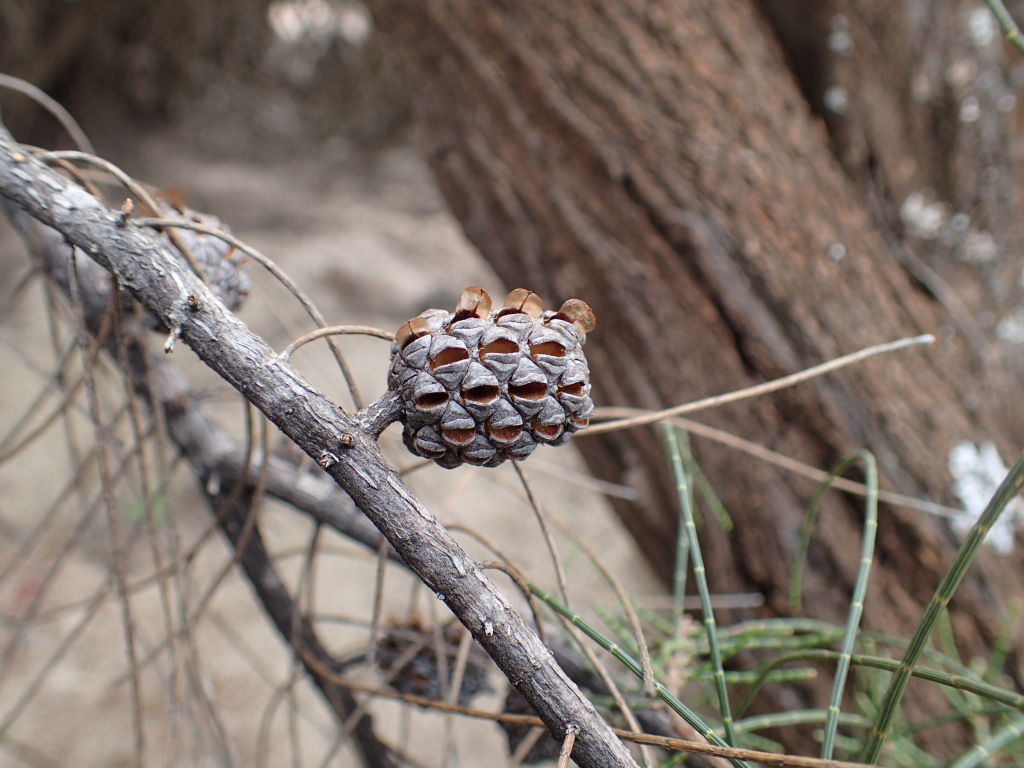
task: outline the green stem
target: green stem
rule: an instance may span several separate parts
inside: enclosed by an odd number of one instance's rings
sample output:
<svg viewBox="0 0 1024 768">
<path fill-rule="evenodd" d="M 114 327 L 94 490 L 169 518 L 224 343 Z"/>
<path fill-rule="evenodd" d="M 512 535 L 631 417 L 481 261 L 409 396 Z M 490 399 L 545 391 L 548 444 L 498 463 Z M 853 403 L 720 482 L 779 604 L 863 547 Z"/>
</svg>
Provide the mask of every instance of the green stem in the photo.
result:
<svg viewBox="0 0 1024 768">
<path fill-rule="evenodd" d="M 978 696 L 1011 708 L 1024 711 L 1024 695 L 1003 689 L 973 678 L 954 674 L 915 665 L 911 676 Z M 777 657 L 761 669 L 758 679 L 752 683 L 751 687 L 737 711 L 742 712 L 745 707 L 756 692 L 778 667 L 788 663 L 838 659 L 839 652 L 827 649 L 810 649 Z M 899 662 L 891 659 L 861 654 L 851 654 L 850 661 L 852 666 L 878 669 L 893 672 L 899 668 Z"/>
<path fill-rule="evenodd" d="M 681 508 L 694 574 L 703 614 L 713 672 L 726 739 L 729 744 L 736 745 L 732 716 L 725 679 L 714 614 L 694 519 L 690 483 L 683 466 L 680 443 L 676 429 L 671 423 L 664 423 L 664 434 Z"/>
<path fill-rule="evenodd" d="M 832 759 L 839 719 L 842 696 L 849 670 L 851 658 L 863 611 L 867 585 L 873 560 L 874 545 L 878 526 L 877 519 L 878 484 L 876 461 L 870 453 L 864 452 L 861 456 L 866 468 L 866 484 L 868 491 L 865 501 L 865 518 L 860 565 L 837 666 L 826 719 L 821 755 L 823 760 Z"/>
<path fill-rule="evenodd" d="M 534 584 L 528 583 L 532 593 L 544 602 L 556 612 L 582 631 L 585 635 L 598 644 L 629 669 L 638 679 L 643 680 L 644 674 L 640 663 L 596 629 L 587 624 L 579 615 L 572 612 Z M 677 713 L 712 745 L 726 747 L 730 746 L 720 737 L 691 710 L 677 698 L 660 682 L 654 681 L 655 694 Z M 729 759 L 736 768 L 752 768 L 745 760 Z"/>
<path fill-rule="evenodd" d="M 1001 0 L 986 0 L 986 3 L 997 19 L 1004 32 L 1007 41 L 1014 45 L 1019 51 L 1024 52 L 1024 39 L 1018 26 Z"/>
<path fill-rule="evenodd" d="M 1024 718 L 1018 717 L 998 730 L 982 744 L 977 744 L 950 765 L 949 768 L 973 768 L 982 764 L 993 764 L 992 758 L 1012 743 L 1024 737 Z"/>
<path fill-rule="evenodd" d="M 893 676 L 864 753 L 863 763 L 876 763 L 889 732 L 917 660 L 921 655 L 940 615 L 954 595 L 989 531 L 1005 508 L 1024 487 L 1024 453 L 1022 453 L 977 522 L 971 530 L 928 605 L 903 658 Z"/>
</svg>

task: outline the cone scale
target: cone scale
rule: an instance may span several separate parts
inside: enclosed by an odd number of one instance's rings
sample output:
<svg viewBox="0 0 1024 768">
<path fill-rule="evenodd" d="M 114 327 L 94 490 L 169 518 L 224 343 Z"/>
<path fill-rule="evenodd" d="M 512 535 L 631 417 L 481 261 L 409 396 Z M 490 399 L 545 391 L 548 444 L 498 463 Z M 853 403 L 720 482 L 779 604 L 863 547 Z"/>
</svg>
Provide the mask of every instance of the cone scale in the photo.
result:
<svg viewBox="0 0 1024 768">
<path fill-rule="evenodd" d="M 509 292 L 500 308 L 494 307 L 490 296 L 480 288 L 471 287 L 462 292 L 453 312 L 431 308 L 401 326 L 396 335 L 388 377 L 389 387 L 402 395 L 404 442 L 411 452 L 451 469 L 465 463 L 493 467 L 505 461 L 525 459 L 539 444 L 563 445 L 574 432 L 586 427 L 595 407 L 590 397 L 589 369 L 582 349 L 587 333 L 595 327 L 594 314 L 583 300 L 570 299 L 557 311 L 544 311 L 540 296 L 522 288 Z"/>
</svg>

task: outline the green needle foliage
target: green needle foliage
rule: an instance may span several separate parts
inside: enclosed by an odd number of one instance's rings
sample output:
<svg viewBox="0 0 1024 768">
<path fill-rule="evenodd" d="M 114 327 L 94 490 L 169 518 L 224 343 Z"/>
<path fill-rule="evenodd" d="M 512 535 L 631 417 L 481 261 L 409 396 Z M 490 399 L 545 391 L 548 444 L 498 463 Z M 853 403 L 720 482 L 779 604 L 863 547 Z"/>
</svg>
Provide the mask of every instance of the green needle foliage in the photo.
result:
<svg viewBox="0 0 1024 768">
<path fill-rule="evenodd" d="M 1024 716 L 1018 716 L 995 733 L 984 743 L 977 744 L 954 762 L 950 764 L 949 768 L 973 768 L 984 763 L 986 764 L 997 754 L 1024 737 Z"/>
<path fill-rule="evenodd" d="M 692 703 L 687 705 L 661 682 L 654 681 L 654 693 L 712 744 L 772 750 L 779 748 L 758 730 L 820 725 L 822 760 L 845 759 L 881 748 L 880 732 L 889 737 L 885 765 L 942 768 L 997 764 L 1024 768 L 1024 762 L 1011 760 L 1024 732 L 1024 696 L 1008 689 L 999 677 L 1015 622 L 1009 618 L 989 658 L 960 662 L 950 637 L 931 647 L 926 640 L 942 629 L 946 606 L 998 514 L 1024 485 L 1024 455 L 1020 458 L 961 549 L 912 640 L 859 631 L 877 529 L 877 480 L 873 457 L 863 453 L 835 469 L 835 478 L 854 461 L 864 462 L 867 487 L 861 562 L 844 626 L 805 617 L 750 620 L 719 628 L 712 617 L 712 600 L 696 535 L 692 457 L 677 431 L 665 431 L 666 450 L 679 487 L 681 513 L 679 563 L 693 565 L 694 581 L 705 617 L 703 632 L 684 620 L 681 595 L 675 595 L 669 620 L 640 606 L 656 677 L 690 687 Z M 819 674 L 832 663 L 835 667 L 829 704 L 821 708 L 743 717 L 753 699 L 766 685 L 795 684 Z M 609 638 L 555 598 L 531 584 L 533 593 L 623 664 L 640 681 L 644 669 L 636 659 L 637 639 L 613 611 L 594 606 L 614 635 Z M 942 687 L 952 709 L 929 719 L 908 722 L 901 714 L 900 697 L 910 676 Z M 975 746 L 959 756 L 929 754 L 923 733 L 948 724 L 961 723 L 975 730 Z M 809 506 L 794 572 L 794 594 L 799 598 L 799 575 L 825 484 Z M 760 664 L 742 671 L 725 671 L 724 664 L 742 653 L 745 659 L 760 659 Z M 730 708 L 729 699 L 743 693 L 737 706 Z M 848 697 L 846 712 L 839 708 Z"/>
<path fill-rule="evenodd" d="M 864 463 L 866 474 L 865 520 L 860 563 L 842 644 L 842 650 L 839 655 L 825 725 L 821 756 L 825 760 L 832 759 L 840 716 L 840 708 L 855 642 L 864 608 L 864 601 L 874 553 L 874 546 L 878 526 L 877 515 L 878 487 L 877 465 L 872 454 L 863 452 L 857 456 L 842 462 L 830 475 L 829 479 L 823 483 L 812 500 L 802 528 L 800 545 L 795 562 L 791 584 L 791 603 L 795 608 L 799 606 L 801 578 L 812 529 L 822 498 L 837 477 L 858 460 Z"/>
<path fill-rule="evenodd" d="M 532 593 L 556 612 L 582 631 L 588 637 L 611 654 L 639 679 L 643 680 L 644 675 L 642 667 L 638 661 L 585 621 L 577 614 L 569 610 L 546 592 L 530 582 L 529 587 Z M 694 712 L 669 691 L 662 683 L 654 681 L 655 694 L 710 743 L 717 746 L 729 746 Z M 750 768 L 749 764 L 741 759 L 730 761 L 738 768 Z"/>
<path fill-rule="evenodd" d="M 1005 34 L 1007 40 L 1022 52 L 1024 52 L 1024 39 L 1018 26 L 1001 0 L 986 0 L 986 2 L 992 12 L 996 17 Z"/>
<path fill-rule="evenodd" d="M 717 634 L 717 630 L 704 566 L 694 521 L 691 485 L 683 466 L 682 455 L 676 428 L 667 422 L 664 426 L 665 440 L 677 488 L 682 514 L 681 536 L 685 534 L 704 619 L 714 678 L 718 694 L 719 706 L 727 741 L 735 745 L 735 734 Z"/>
<path fill-rule="evenodd" d="M 1005 508 L 1024 488 L 1024 453 L 1022 453 L 973 528 L 969 532 L 956 557 L 929 603 L 904 656 L 893 676 L 863 756 L 863 761 L 869 763 L 877 761 L 895 718 L 914 667 L 921 655 L 935 626 L 977 554 L 987 534 Z"/>
</svg>

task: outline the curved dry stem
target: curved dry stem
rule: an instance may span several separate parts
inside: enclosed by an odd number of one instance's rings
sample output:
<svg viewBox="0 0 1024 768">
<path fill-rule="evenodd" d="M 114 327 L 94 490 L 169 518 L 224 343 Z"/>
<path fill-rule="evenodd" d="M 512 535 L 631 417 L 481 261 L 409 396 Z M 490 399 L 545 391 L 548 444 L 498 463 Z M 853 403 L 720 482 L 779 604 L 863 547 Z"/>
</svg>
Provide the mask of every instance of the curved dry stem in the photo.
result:
<svg viewBox="0 0 1024 768">
<path fill-rule="evenodd" d="M 231 234 L 203 224 L 182 219 L 156 218 L 135 218 L 132 223 L 141 227 L 178 227 L 219 238 L 241 251 L 265 268 L 272 275 L 296 298 L 307 313 L 320 327 L 326 327 L 327 323 L 323 315 L 305 292 L 271 259 L 261 252 Z M 362 407 L 362 400 L 349 366 L 332 340 L 328 342 L 345 380 L 351 397 L 357 409 Z"/>
<path fill-rule="evenodd" d="M 717 407 L 781 390 L 862 361 L 871 357 L 920 345 L 933 343 L 936 339 L 930 333 L 873 346 L 768 382 L 722 395 L 705 398 L 685 404 L 653 412 L 640 409 L 623 407 L 605 407 L 597 410 L 593 418 L 602 420 L 613 419 L 604 423 L 592 425 L 578 434 L 583 436 L 601 434 L 655 423 L 670 418 Z"/>
<path fill-rule="evenodd" d="M 368 326 L 354 325 L 335 325 L 314 330 L 300 337 L 288 345 L 279 355 L 282 360 L 287 361 L 296 350 L 308 343 L 320 338 L 336 335 L 364 335 L 383 339 L 389 341 L 394 341 L 394 334 L 384 330 Z"/>
<path fill-rule="evenodd" d="M 547 516 L 534 494 L 524 471 L 518 462 L 511 462 L 527 498 L 528 503 L 538 522 L 543 539 L 550 555 L 555 572 L 561 600 L 568 608 L 569 602 L 568 584 L 561 559 L 555 542 L 548 527 Z"/>
<path fill-rule="evenodd" d="M 20 93 L 26 96 L 52 115 L 61 125 L 75 144 L 81 150 L 90 154 L 95 154 L 95 149 L 84 131 L 73 117 L 62 105 L 36 86 L 20 78 L 0 73 L 0 86 Z"/>
<path fill-rule="evenodd" d="M 110 537 L 113 577 L 120 610 L 126 651 L 129 665 L 136 761 L 143 762 L 146 742 L 142 713 L 142 691 L 135 621 L 126 570 L 126 557 L 125 536 L 122 530 L 121 509 L 115 487 L 111 449 L 114 443 L 104 420 L 95 378 L 94 357 L 102 345 L 94 344 L 88 328 L 85 307 L 81 298 L 77 263 L 72 249 L 72 262 L 69 269 L 71 302 L 76 312 L 78 339 L 82 360 L 83 377 L 90 418 L 97 437 L 97 463 Z"/>
<path fill-rule="evenodd" d="M 743 452 L 753 457 L 818 483 L 830 481 L 832 488 L 845 491 L 863 497 L 868 496 L 869 490 L 865 484 L 845 478 L 832 478 L 828 472 L 767 448 L 759 444 L 705 424 L 680 417 L 674 417 L 673 423 L 691 433 L 698 435 Z M 962 515 L 962 511 L 940 504 L 894 492 L 878 489 L 877 498 L 892 506 L 911 509 L 942 517 L 956 517 Z"/>
<path fill-rule="evenodd" d="M 161 210 L 157 202 L 145 187 L 115 164 L 91 153 L 70 151 L 50 151 L 38 154 L 41 160 L 74 161 L 81 162 L 98 168 L 110 174 L 155 215 Z M 192 270 L 205 284 L 210 285 L 204 272 L 188 246 L 172 229 L 168 235 L 173 244 L 186 260 Z M 121 213 L 126 219 L 130 211 L 130 206 L 127 202 Z"/>
<path fill-rule="evenodd" d="M 655 746 L 671 751 L 717 757 L 729 760 L 746 760 L 775 768 L 872 768 L 864 763 L 796 756 L 755 750 L 715 746 L 705 742 L 688 740 L 635 731 L 613 729 L 614 734 L 622 740 L 641 745 Z M 442 712 L 511 725 L 545 728 L 544 722 L 536 716 L 510 713 L 497 713 L 480 709 L 455 705 L 447 702 L 358 682 L 324 669 L 321 673 L 336 683 L 353 691 L 370 694 Z"/>
<path fill-rule="evenodd" d="M 48 387 L 43 388 L 36 397 L 33 403 L 26 407 L 23 417 L 17 422 L 0 441 L 0 465 L 17 456 L 28 446 L 49 430 L 56 420 L 67 415 L 78 392 L 84 385 L 84 379 L 80 377 L 57 390 L 61 398 L 60 402 L 31 429 L 23 434 L 15 441 L 23 429 L 33 418 L 43 402 L 52 396 L 54 390 Z M 57 374 L 59 379 L 65 369 L 64 364 L 71 361 L 74 350 L 70 349 L 60 364 Z"/>
</svg>

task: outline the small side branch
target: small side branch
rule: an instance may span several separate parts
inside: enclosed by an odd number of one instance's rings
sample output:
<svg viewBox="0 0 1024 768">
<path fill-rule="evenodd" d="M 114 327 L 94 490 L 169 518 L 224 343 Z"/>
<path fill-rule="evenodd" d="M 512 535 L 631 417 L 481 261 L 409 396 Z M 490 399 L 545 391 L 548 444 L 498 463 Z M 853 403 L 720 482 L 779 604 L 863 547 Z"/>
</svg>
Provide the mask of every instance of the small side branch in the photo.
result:
<svg viewBox="0 0 1024 768">
<path fill-rule="evenodd" d="M 356 414 L 356 421 L 364 432 L 375 439 L 379 438 L 380 434 L 391 424 L 399 420 L 402 410 L 401 396 L 396 392 L 389 390 L 379 399 Z"/>
</svg>

